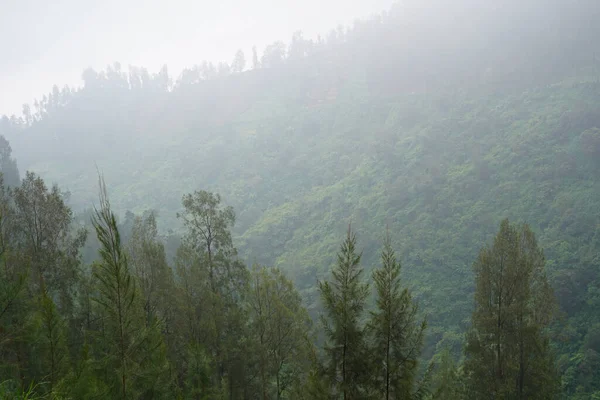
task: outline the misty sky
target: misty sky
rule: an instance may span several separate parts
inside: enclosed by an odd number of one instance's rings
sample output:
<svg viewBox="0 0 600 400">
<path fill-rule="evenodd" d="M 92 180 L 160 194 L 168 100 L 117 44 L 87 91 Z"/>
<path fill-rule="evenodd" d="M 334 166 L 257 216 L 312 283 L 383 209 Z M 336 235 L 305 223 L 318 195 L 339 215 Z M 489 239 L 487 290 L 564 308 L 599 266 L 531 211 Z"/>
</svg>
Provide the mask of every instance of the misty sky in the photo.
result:
<svg viewBox="0 0 600 400">
<path fill-rule="evenodd" d="M 178 75 L 182 69 L 207 60 L 215 62 L 231 61 L 237 48 L 245 49 L 247 62 L 251 59 L 251 47 L 257 45 L 260 54 L 266 45 L 279 39 L 288 43 L 294 31 L 302 30 L 305 37 L 312 38 L 319 34 L 325 35 L 339 24 L 349 25 L 357 18 L 367 17 L 390 7 L 394 0 L 221 0 L 215 1 L 195 0 L 0 0 L 0 49 L 0 114 L 20 113 L 23 103 L 30 103 L 51 90 L 52 85 L 80 85 L 82 71 L 89 66 L 99 70 L 118 60 L 126 70 L 128 65 L 143 66 L 156 73 L 162 64 L 167 64 L 172 75 Z"/>
</svg>

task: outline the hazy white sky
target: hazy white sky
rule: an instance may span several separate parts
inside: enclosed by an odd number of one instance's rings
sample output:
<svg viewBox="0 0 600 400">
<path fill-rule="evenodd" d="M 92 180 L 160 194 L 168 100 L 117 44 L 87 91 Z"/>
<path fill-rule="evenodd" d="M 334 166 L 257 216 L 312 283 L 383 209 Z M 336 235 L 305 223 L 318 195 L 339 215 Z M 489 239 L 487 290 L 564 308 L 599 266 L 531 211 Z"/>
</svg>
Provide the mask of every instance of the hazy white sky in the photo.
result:
<svg viewBox="0 0 600 400">
<path fill-rule="evenodd" d="M 99 70 L 118 60 L 126 69 L 128 65 L 143 66 L 156 73 L 162 64 L 167 64 L 172 75 L 178 75 L 183 68 L 208 60 L 214 62 L 231 61 L 237 48 L 245 49 L 247 61 L 251 58 L 250 50 L 255 44 L 261 53 L 266 45 L 277 40 L 289 42 L 294 31 L 301 30 L 305 37 L 314 37 L 318 34 L 325 35 L 339 24 L 349 25 L 357 18 L 367 17 L 390 7 L 394 0 L 220 0 L 216 1 L 198 0 L 0 0 L 0 114 L 20 113 L 22 104 L 29 103 L 50 91 L 52 85 L 79 85 L 82 71 L 89 66 Z"/>
</svg>

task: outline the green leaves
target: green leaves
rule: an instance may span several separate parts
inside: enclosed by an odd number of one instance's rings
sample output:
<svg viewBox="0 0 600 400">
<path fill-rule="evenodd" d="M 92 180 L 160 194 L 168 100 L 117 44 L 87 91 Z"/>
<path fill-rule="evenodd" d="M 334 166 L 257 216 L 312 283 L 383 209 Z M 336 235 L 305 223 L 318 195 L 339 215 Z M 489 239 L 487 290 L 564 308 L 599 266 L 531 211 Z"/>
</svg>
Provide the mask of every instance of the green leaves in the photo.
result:
<svg viewBox="0 0 600 400">
<path fill-rule="evenodd" d="M 221 199 L 220 195 L 204 191 L 197 191 L 192 194 L 188 194 L 184 195 L 182 201 L 185 211 L 177 216 L 183 220 L 185 226 L 188 230 L 188 234 L 187 238 L 194 247 L 199 247 L 199 250 L 206 250 L 208 253 L 214 250 L 225 249 L 232 246 L 232 242 L 230 229 L 235 222 L 235 214 L 232 207 L 221 207 Z"/>
</svg>

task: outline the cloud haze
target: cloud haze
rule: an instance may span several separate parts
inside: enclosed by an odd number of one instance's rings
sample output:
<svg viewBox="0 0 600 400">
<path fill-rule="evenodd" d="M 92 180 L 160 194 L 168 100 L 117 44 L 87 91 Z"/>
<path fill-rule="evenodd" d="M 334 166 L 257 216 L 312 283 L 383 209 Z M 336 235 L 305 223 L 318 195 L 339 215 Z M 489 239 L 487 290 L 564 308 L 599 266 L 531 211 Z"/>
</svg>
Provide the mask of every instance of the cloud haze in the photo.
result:
<svg viewBox="0 0 600 400">
<path fill-rule="evenodd" d="M 52 85 L 79 84 L 82 71 L 89 66 L 99 70 L 118 60 L 123 66 L 132 65 L 144 66 L 155 72 L 165 63 L 176 76 L 184 68 L 207 60 L 215 62 L 230 61 L 238 48 L 243 48 L 248 59 L 253 44 L 261 51 L 268 44 L 277 40 L 288 41 L 295 30 L 302 30 L 306 38 L 324 34 L 339 24 L 351 24 L 354 19 L 368 16 L 386 9 L 392 4 L 392 0 L 353 1 L 333 0 L 260 0 L 249 2 L 237 0 L 206 1 L 178 0 L 132 0 L 128 1 L 106 0 L 100 2 L 89 0 L 59 0 L 52 2 L 36 0 L 6 0 L 0 19 L 0 47 L 4 50 L 0 67 L 0 114 L 20 113 L 22 103 L 28 103 L 50 91 Z"/>
</svg>

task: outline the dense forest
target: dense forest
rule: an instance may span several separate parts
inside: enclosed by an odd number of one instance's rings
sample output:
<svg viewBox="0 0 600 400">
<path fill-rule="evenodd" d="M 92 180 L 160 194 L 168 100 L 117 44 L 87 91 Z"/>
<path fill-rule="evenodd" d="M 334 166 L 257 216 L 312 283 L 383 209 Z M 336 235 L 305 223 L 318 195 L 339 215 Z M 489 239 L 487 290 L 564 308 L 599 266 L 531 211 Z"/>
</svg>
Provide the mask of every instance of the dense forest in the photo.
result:
<svg viewBox="0 0 600 400">
<path fill-rule="evenodd" d="M 436 13 L 414 1 L 405 1 L 382 14 L 312 40 L 297 32 L 289 44 L 278 42 L 249 55 L 237 51 L 231 63 L 201 63 L 172 78 L 166 66 L 157 73 L 116 63 L 103 71 L 85 70 L 81 88 L 59 87 L 24 108 L 22 115 L 0 118 L 0 166 L 3 176 L 0 204 L 0 392 L 2 398 L 172 398 L 517 399 L 600 399 L 600 43 L 600 4 L 592 0 L 504 2 L 500 5 L 432 0 Z"/>
</svg>

